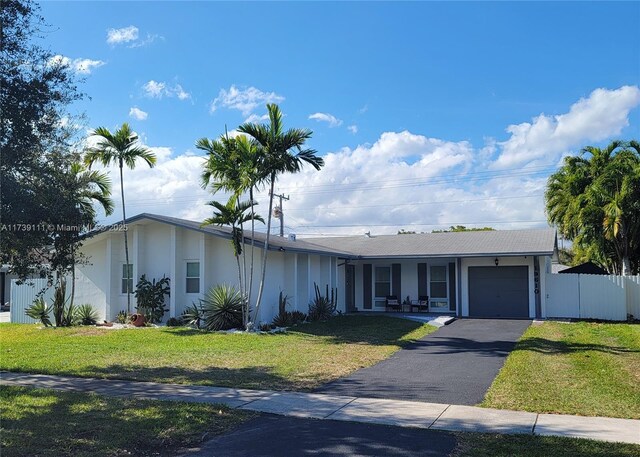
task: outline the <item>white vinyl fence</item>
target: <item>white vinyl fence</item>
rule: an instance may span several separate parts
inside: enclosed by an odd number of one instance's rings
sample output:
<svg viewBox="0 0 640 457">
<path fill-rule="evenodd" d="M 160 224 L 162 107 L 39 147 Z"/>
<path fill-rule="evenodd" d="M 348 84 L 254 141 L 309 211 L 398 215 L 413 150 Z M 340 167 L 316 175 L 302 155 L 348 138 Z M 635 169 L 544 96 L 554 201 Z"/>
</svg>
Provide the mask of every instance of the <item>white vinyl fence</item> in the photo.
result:
<svg viewBox="0 0 640 457">
<path fill-rule="evenodd" d="M 546 318 L 574 318 L 622 321 L 626 320 L 629 313 L 636 318 L 640 318 L 640 276 L 591 275 L 581 274 L 546 274 Z"/>
<path fill-rule="evenodd" d="M 28 317 L 25 313 L 26 309 L 30 306 L 36 298 L 37 294 L 47 287 L 47 280 L 39 278 L 30 280 L 23 284 L 17 284 L 17 280 L 11 280 L 10 291 L 10 321 L 13 323 L 35 323 L 40 322 Z M 52 287 L 45 290 L 43 297 L 49 306 L 52 301 L 54 292 L 54 288 Z"/>
</svg>

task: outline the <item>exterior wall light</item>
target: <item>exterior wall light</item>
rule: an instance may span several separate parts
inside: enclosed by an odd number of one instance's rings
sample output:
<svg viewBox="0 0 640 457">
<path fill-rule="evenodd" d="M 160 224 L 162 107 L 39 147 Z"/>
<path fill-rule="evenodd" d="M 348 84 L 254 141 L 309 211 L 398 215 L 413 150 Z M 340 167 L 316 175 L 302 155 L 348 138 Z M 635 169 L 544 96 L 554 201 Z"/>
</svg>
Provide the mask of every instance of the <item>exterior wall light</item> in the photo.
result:
<svg viewBox="0 0 640 457">
<path fill-rule="evenodd" d="M 499 264 L 499 259 L 496 257 L 494 261 L 496 266 L 496 268 Z"/>
</svg>

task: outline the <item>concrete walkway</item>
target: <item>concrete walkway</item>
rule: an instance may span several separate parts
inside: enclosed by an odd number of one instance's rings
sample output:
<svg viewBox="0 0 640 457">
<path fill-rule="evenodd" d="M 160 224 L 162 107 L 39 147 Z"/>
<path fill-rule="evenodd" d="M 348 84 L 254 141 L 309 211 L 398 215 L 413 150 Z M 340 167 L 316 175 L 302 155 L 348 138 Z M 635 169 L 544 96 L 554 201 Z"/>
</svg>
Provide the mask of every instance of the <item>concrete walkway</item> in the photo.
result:
<svg viewBox="0 0 640 457">
<path fill-rule="evenodd" d="M 437 430 L 511 434 L 533 434 L 587 438 L 604 441 L 640 444 L 640 420 L 557 415 L 492 409 L 455 405 L 369 398 L 361 398 L 310 393 L 264 391 L 213 387 L 67 377 L 1 372 L 0 385 L 22 386 L 94 393 L 102 395 L 174 401 L 181 401 L 223 404 L 235 408 L 295 417 L 379 424 Z"/>
</svg>

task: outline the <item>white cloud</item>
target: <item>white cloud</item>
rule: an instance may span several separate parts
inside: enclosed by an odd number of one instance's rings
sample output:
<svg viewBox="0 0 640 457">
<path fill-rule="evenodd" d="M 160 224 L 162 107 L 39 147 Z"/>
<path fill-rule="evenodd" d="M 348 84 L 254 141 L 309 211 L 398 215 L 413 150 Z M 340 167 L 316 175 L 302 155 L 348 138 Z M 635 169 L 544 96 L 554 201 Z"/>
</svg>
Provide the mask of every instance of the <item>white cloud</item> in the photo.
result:
<svg viewBox="0 0 640 457">
<path fill-rule="evenodd" d="M 506 130 L 510 135 L 508 140 L 498 143 L 500 154 L 493 168 L 511 168 L 532 162 L 547 163 L 558 160 L 561 155 L 570 149 L 583 146 L 585 142 L 597 142 L 618 134 L 628 125 L 628 113 L 640 104 L 640 89 L 636 86 L 624 86 L 618 89 L 610 90 L 601 88 L 595 90 L 586 98 L 582 98 L 571 106 L 569 112 L 561 115 L 549 115 L 541 114 L 529 122 L 508 126 Z"/>
<path fill-rule="evenodd" d="M 501 229 L 516 229 L 547 226 L 544 211 L 543 195 L 550 166 L 541 174 L 535 158 L 505 170 L 501 160 L 512 137 L 501 143 L 488 137 L 480 146 L 465 141 L 455 142 L 407 131 L 382 133 L 372 144 L 362 144 L 353 148 L 346 147 L 324 154 L 325 166 L 319 173 L 307 165 L 299 174 L 285 175 L 278 179 L 275 190 L 292 196 L 284 205 L 286 232 L 292 230 L 301 235 L 382 233 L 395 233 L 400 229 L 426 231 L 458 224 L 470 226 L 490 226 Z M 204 203 L 212 198 L 198 186 L 203 158 L 187 153 L 175 156 L 169 148 L 153 148 L 160 156 L 157 168 L 150 170 L 142 163 L 134 170 L 125 172 L 126 195 L 131 195 L 131 214 L 153 212 L 200 221 L 211 213 Z M 606 140 L 612 139 L 629 120 L 628 115 L 637 88 L 622 88 L 615 90 L 599 90 L 568 108 L 566 113 L 553 116 L 538 116 L 552 119 L 556 124 L 554 130 L 572 138 L 580 147 L 589 144 L 594 136 Z M 257 195 L 259 213 L 266 216 L 267 194 L 263 191 Z M 566 133 L 569 126 L 583 125 L 576 118 L 590 119 L 587 123 L 592 129 L 574 128 L 571 134 Z M 554 146 L 560 155 L 571 151 L 558 146 Z M 603 118 L 593 119 L 595 105 Z M 604 126 L 598 133 L 594 131 L 596 125 Z M 223 202 L 225 195 L 216 196 Z"/>
<path fill-rule="evenodd" d="M 268 114 L 260 115 L 254 114 L 249 115 L 244 121 L 244 123 L 261 123 L 269 120 L 269 116 Z"/>
<path fill-rule="evenodd" d="M 329 127 L 336 127 L 342 125 L 343 121 L 328 113 L 323 113 L 317 112 L 317 113 L 310 114 L 308 118 L 311 119 L 323 122 L 327 122 L 329 125 Z"/>
<path fill-rule="evenodd" d="M 143 89 L 145 96 L 152 98 L 156 98 L 160 99 L 164 97 L 176 97 L 180 100 L 186 100 L 191 98 L 191 94 L 185 91 L 180 84 L 170 85 L 164 82 L 160 82 L 153 80 L 151 80 L 143 85 Z"/>
<path fill-rule="evenodd" d="M 107 43 L 113 45 L 117 44 L 126 43 L 137 40 L 139 33 L 139 29 L 133 25 L 118 29 L 107 29 Z"/>
<path fill-rule="evenodd" d="M 162 82 L 157 82 L 153 80 L 150 80 L 142 86 L 146 96 L 153 98 L 161 98 L 165 95 L 168 95 L 168 92 L 166 88 L 166 84 Z"/>
<path fill-rule="evenodd" d="M 148 113 L 136 107 L 132 107 L 129 112 L 129 116 L 137 120 L 146 120 L 148 116 Z"/>
<path fill-rule="evenodd" d="M 211 102 L 210 109 L 211 113 L 215 112 L 218 108 L 223 107 L 229 109 L 234 109 L 240 111 L 243 116 L 248 116 L 257 106 L 272 103 L 279 103 L 284 101 L 284 97 L 273 92 L 264 92 L 254 87 L 250 87 L 245 89 L 240 89 L 233 84 L 228 90 L 222 88 L 217 97 Z"/>
<path fill-rule="evenodd" d="M 191 95 L 183 89 L 181 85 L 177 84 L 176 84 L 173 89 L 173 94 L 174 92 L 177 97 L 177 98 L 181 100 L 185 100 L 191 98 Z"/>
<path fill-rule="evenodd" d="M 355 134 L 358 132 L 358 128 L 357 125 L 351 125 L 346 128 L 352 133 Z"/>
<path fill-rule="evenodd" d="M 99 60 L 95 60 L 84 58 L 80 58 L 72 59 L 68 57 L 60 55 L 55 55 L 49 59 L 49 65 L 56 65 L 68 67 L 78 74 L 89 75 L 94 69 L 106 64 L 106 62 Z"/>
</svg>

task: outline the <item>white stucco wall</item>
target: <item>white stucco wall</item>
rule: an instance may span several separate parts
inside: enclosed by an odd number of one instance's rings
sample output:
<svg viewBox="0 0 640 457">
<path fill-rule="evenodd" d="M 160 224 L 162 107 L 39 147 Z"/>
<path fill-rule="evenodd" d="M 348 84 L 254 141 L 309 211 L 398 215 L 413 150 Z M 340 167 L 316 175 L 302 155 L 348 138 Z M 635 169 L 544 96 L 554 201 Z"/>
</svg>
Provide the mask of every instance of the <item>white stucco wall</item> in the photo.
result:
<svg viewBox="0 0 640 457">
<path fill-rule="evenodd" d="M 166 300 L 170 310 L 164 317 L 180 316 L 186 307 L 201 299 L 209 288 L 222 283 L 238 286 L 238 273 L 236 260 L 229 240 L 200 232 L 153 221 L 144 220 L 130 225 L 129 238 L 130 263 L 134 264 L 134 287 L 141 275 L 145 273 L 149 280 L 160 279 L 163 275 L 170 278 L 171 297 Z M 324 290 L 324 284 L 337 285 L 336 258 L 290 252 L 270 251 L 263 297 L 258 321 L 269 323 L 278 312 L 278 297 L 281 290 L 290 297 L 289 310 L 297 309 L 306 313 L 313 294 L 313 281 L 317 282 Z M 92 258 L 92 264 L 78 267 L 77 296 L 96 307 L 104 319 L 113 320 L 120 310 L 126 310 L 126 294 L 121 293 L 122 275 L 122 266 L 125 262 L 124 244 L 122 232 L 107 232 L 87 241 L 82 251 Z M 188 261 L 200 262 L 200 294 L 186 294 L 186 265 Z M 252 292 L 252 303 L 256 301 L 261 277 L 262 249 L 254 248 L 254 276 Z M 247 252 L 247 272 L 249 268 L 250 246 L 246 246 Z M 131 308 L 135 312 L 136 300 L 132 293 Z"/>
<path fill-rule="evenodd" d="M 74 301 L 76 305 L 89 304 L 95 308 L 99 315 L 100 321 L 108 319 L 107 312 L 106 290 L 107 290 L 108 277 L 107 273 L 108 267 L 105 261 L 105 256 L 107 245 L 107 240 L 101 240 L 84 247 L 82 251 L 87 257 L 87 264 L 81 266 L 76 268 L 76 284 Z"/>
</svg>

